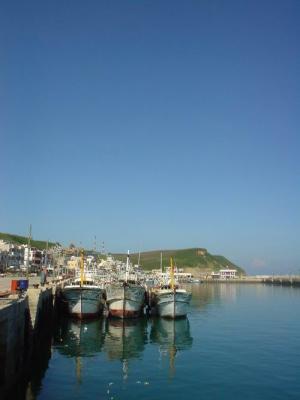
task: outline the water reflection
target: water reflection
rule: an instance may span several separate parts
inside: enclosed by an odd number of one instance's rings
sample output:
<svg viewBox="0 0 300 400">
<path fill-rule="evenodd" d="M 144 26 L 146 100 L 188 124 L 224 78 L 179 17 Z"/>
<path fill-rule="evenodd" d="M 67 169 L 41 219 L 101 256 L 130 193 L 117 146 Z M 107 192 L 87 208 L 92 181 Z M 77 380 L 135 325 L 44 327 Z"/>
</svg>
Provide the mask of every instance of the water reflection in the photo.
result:
<svg viewBox="0 0 300 400">
<path fill-rule="evenodd" d="M 113 390 L 121 395 L 124 390 L 131 390 L 132 385 L 139 386 L 139 391 L 151 384 L 149 371 L 153 368 L 153 362 L 142 370 L 136 370 L 136 364 L 133 360 L 141 362 L 147 353 L 146 349 L 149 342 L 156 345 L 159 350 L 156 354 L 151 351 L 155 363 L 163 358 L 169 365 L 168 370 L 172 378 L 175 374 L 175 360 L 179 352 L 192 348 L 193 340 L 190 331 L 190 324 L 188 319 L 174 320 L 168 320 L 157 318 L 149 320 L 143 318 L 134 320 L 104 319 L 89 321 L 79 321 L 65 318 L 57 321 L 52 331 L 48 330 L 47 338 L 39 348 L 30 381 L 27 386 L 27 393 L 22 394 L 18 399 L 36 399 L 44 396 L 51 379 L 43 383 L 44 379 L 47 374 L 49 360 L 60 368 L 58 364 L 73 366 L 63 370 L 64 377 L 62 381 L 67 387 L 72 381 L 74 393 L 82 393 L 78 390 L 92 390 L 89 386 L 91 367 L 94 374 L 99 370 L 107 388 L 107 393 Z M 52 338 L 52 351 L 51 348 L 51 336 Z M 105 360 L 111 365 L 105 364 Z M 134 376 L 138 373 L 138 379 Z"/>
<path fill-rule="evenodd" d="M 217 283 L 203 283 L 201 284 L 196 284 L 190 285 L 189 289 L 192 293 L 192 299 L 191 303 L 192 307 L 199 310 L 207 308 L 208 305 L 212 304 L 216 305 L 220 305 L 226 302 L 234 302 L 237 300 L 237 296 L 239 288 L 239 284 Z"/>
<path fill-rule="evenodd" d="M 104 349 L 110 361 L 119 360 L 122 362 L 122 371 L 124 380 L 128 379 L 129 367 L 129 359 L 134 358 L 139 358 L 145 347 L 148 340 L 147 327 L 147 320 L 143 319 L 120 320 L 114 319 L 106 320 L 106 331 Z"/>
<path fill-rule="evenodd" d="M 70 319 L 65 319 L 60 322 L 56 330 L 54 340 L 54 345 L 59 353 L 68 357 L 75 357 L 77 382 L 81 382 L 81 357 L 92 357 L 101 352 L 106 353 L 108 360 L 111 361 L 119 360 L 122 364 L 122 369 L 123 379 L 127 379 L 129 371 L 129 359 L 139 357 L 143 351 L 148 339 L 147 328 L 147 320 L 143 319 L 129 320 L 109 319 L 105 320 L 103 319 L 92 321 L 77 321 Z"/>
<path fill-rule="evenodd" d="M 105 327 L 102 319 L 89 321 L 78 321 L 70 319 L 65 319 L 60 321 L 59 325 L 57 327 L 54 337 L 54 344 L 59 353 L 71 357 L 75 357 L 82 356 L 89 357 L 93 356 L 97 353 L 101 352 L 104 343 L 105 333 Z"/>
<path fill-rule="evenodd" d="M 175 374 L 175 359 L 178 351 L 186 350 L 192 347 L 193 339 L 190 332 L 190 326 L 188 318 L 181 319 L 175 320 L 168 320 L 160 318 L 156 318 L 158 319 L 153 319 L 152 324 L 150 336 L 151 341 L 158 344 L 160 352 L 163 357 L 169 357 L 170 373 L 172 378 Z"/>
<path fill-rule="evenodd" d="M 106 325 L 106 333 L 104 349 L 107 353 L 109 360 L 113 360 L 118 359 L 122 360 L 132 358 L 139 357 L 144 349 L 145 343 L 147 343 L 147 322 L 145 319 L 127 320 L 119 320 L 107 320 Z"/>
<path fill-rule="evenodd" d="M 93 357 L 102 350 L 104 340 L 105 332 L 103 332 L 103 319 L 98 320 L 84 321 L 69 319 L 62 319 L 57 326 L 57 328 L 54 333 L 54 345 L 57 351 L 62 355 L 75 358 L 75 368 L 76 380 L 78 384 L 82 384 L 82 358 L 87 357 Z"/>
<path fill-rule="evenodd" d="M 164 319 L 160 318 L 155 318 L 157 319 L 153 319 L 151 329 L 150 338 L 152 342 L 159 344 L 161 351 L 168 350 L 170 346 L 176 347 L 176 350 L 185 350 L 191 347 L 193 342 L 193 339 L 190 332 L 190 326 L 188 318 L 173 320 Z"/>
<path fill-rule="evenodd" d="M 62 355 L 69 357 L 75 357 L 76 365 L 76 374 L 77 382 L 81 383 L 81 361 L 83 357 L 92 357 L 101 352 L 104 353 L 109 361 L 120 361 L 122 366 L 120 372 L 123 380 L 127 380 L 129 375 L 130 359 L 137 359 L 141 358 L 150 337 L 150 341 L 159 345 L 159 352 L 161 356 L 170 358 L 170 370 L 173 375 L 175 371 L 175 359 L 177 352 L 191 348 L 193 341 L 190 331 L 190 326 L 188 318 L 177 320 L 168 320 L 157 318 L 150 321 L 146 319 L 126 320 L 112 319 L 92 321 L 76 321 L 68 319 L 61 321 L 56 330 L 54 338 L 54 344 L 57 351 Z"/>
</svg>

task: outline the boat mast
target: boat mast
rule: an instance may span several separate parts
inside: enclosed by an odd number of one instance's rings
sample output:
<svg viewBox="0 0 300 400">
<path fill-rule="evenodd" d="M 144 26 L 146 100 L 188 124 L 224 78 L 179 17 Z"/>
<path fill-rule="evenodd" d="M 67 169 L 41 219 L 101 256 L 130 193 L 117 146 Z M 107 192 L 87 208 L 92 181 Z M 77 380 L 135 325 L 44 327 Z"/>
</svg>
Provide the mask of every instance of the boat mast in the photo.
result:
<svg viewBox="0 0 300 400">
<path fill-rule="evenodd" d="M 125 281 L 127 284 L 128 279 L 129 269 L 129 249 L 128 251 L 126 265 Z"/>
<path fill-rule="evenodd" d="M 160 262 L 161 276 L 161 278 L 163 273 L 162 258 L 162 251 L 160 254 Z"/>
<path fill-rule="evenodd" d="M 170 285 L 173 292 L 173 318 L 175 318 L 175 314 L 176 292 L 175 280 L 174 269 L 172 256 L 170 260 L 171 265 L 170 267 L 171 271 L 170 272 L 171 274 Z"/>
<path fill-rule="evenodd" d="M 173 260 L 171 256 L 170 261 L 170 285 L 172 290 L 176 289 L 175 288 L 175 280 L 174 271 Z"/>
<path fill-rule="evenodd" d="M 84 278 L 84 253 L 82 249 L 81 251 L 80 268 L 80 286 L 84 285 L 83 284 Z"/>
</svg>

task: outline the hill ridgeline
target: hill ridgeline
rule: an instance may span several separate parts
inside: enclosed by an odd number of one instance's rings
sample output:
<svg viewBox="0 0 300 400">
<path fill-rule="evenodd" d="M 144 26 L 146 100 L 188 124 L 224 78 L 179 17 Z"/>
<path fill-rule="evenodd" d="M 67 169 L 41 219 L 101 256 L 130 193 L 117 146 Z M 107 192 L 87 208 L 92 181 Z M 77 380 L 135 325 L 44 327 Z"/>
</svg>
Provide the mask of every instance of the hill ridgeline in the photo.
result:
<svg viewBox="0 0 300 400">
<path fill-rule="evenodd" d="M 184 268 L 185 272 L 199 273 L 215 271 L 228 267 L 230 268 L 237 269 L 238 274 L 245 274 L 245 271 L 240 267 L 236 265 L 223 256 L 210 254 L 205 248 L 188 248 L 190 249 L 167 250 L 159 250 L 144 252 L 140 252 L 140 264 L 145 270 L 160 269 L 160 255 L 162 252 L 162 263 L 164 268 L 170 265 L 170 257 L 172 257 L 176 266 L 179 268 Z M 130 255 L 130 258 L 133 264 L 137 264 L 139 255 L 136 253 Z M 126 260 L 126 254 L 114 254 L 115 257 L 122 260 Z"/>
<path fill-rule="evenodd" d="M 217 271 L 227 267 L 237 269 L 238 274 L 245 274 L 244 270 L 223 256 L 210 254 L 205 248 L 187 248 L 189 249 L 166 250 L 158 250 L 143 252 L 140 253 L 140 263 L 145 270 L 160 269 L 160 255 L 162 252 L 162 263 L 164 268 L 170 264 L 170 257 L 173 257 L 176 266 L 180 268 L 184 268 L 185 272 L 192 272 L 193 274 Z M 5 233 L 0 233 L 0 239 L 15 244 L 20 245 L 28 243 L 28 238 L 23 236 Z M 31 246 L 41 250 L 46 249 L 47 243 L 46 241 L 31 239 Z M 137 264 L 139 256 L 138 253 L 132 253 L 130 257 L 133 264 Z M 120 253 L 111 254 L 116 258 L 125 261 L 126 259 L 126 254 Z M 58 242 L 49 242 L 48 244 L 49 248 L 59 244 Z"/>
</svg>

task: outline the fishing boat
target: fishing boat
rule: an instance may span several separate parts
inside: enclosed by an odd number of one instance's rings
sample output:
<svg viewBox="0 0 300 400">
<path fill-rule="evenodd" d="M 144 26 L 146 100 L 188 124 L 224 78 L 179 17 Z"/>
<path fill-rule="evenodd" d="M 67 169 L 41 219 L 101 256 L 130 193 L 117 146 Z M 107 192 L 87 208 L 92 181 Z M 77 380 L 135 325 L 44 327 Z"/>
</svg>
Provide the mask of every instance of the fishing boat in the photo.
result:
<svg viewBox="0 0 300 400">
<path fill-rule="evenodd" d="M 187 292 L 184 288 L 180 288 L 175 281 L 173 261 L 171 257 L 170 277 L 170 281 L 166 283 L 167 282 L 162 282 L 159 287 L 150 290 L 150 301 L 151 313 L 167 318 L 174 318 L 185 317 L 187 314 L 188 308 L 191 298 L 191 293 Z"/>
<path fill-rule="evenodd" d="M 71 283 L 63 287 L 61 293 L 62 300 L 66 305 L 68 313 L 75 317 L 80 319 L 87 318 L 91 318 L 99 316 L 103 311 L 105 292 L 101 285 L 97 283 L 91 275 L 86 275 L 84 269 L 84 257 L 82 251 L 81 255 L 80 266 L 80 277 L 75 278 Z"/>
<path fill-rule="evenodd" d="M 141 316 L 145 300 L 145 288 L 138 280 L 137 276 L 131 273 L 131 265 L 129 259 L 129 251 L 128 251 L 126 264 L 125 277 L 126 278 L 111 282 L 106 285 L 106 302 L 108 309 L 108 315 L 113 317 L 124 318 L 135 318 Z"/>
</svg>

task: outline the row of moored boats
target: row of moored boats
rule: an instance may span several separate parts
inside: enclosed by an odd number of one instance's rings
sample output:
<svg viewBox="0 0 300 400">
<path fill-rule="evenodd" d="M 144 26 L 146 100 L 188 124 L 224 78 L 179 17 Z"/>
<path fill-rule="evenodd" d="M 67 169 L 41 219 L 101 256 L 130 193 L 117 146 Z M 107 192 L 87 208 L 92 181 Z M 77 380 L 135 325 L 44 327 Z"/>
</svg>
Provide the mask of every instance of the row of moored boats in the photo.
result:
<svg viewBox="0 0 300 400">
<path fill-rule="evenodd" d="M 62 302 L 70 315 L 81 319 L 95 317 L 103 315 L 112 317 L 123 318 L 136 318 L 141 316 L 145 313 L 159 316 L 167 318 L 177 318 L 186 316 L 191 298 L 191 294 L 185 288 L 181 287 L 175 279 L 174 268 L 172 258 L 169 275 L 163 279 L 147 279 L 145 274 L 141 273 L 137 274 L 130 261 L 128 252 L 126 264 L 123 273 L 115 274 L 107 274 L 105 278 L 99 279 L 99 275 L 95 271 L 87 270 L 82 253 L 81 258 L 80 267 L 72 280 L 67 283 L 61 290 L 60 295 Z"/>
</svg>

